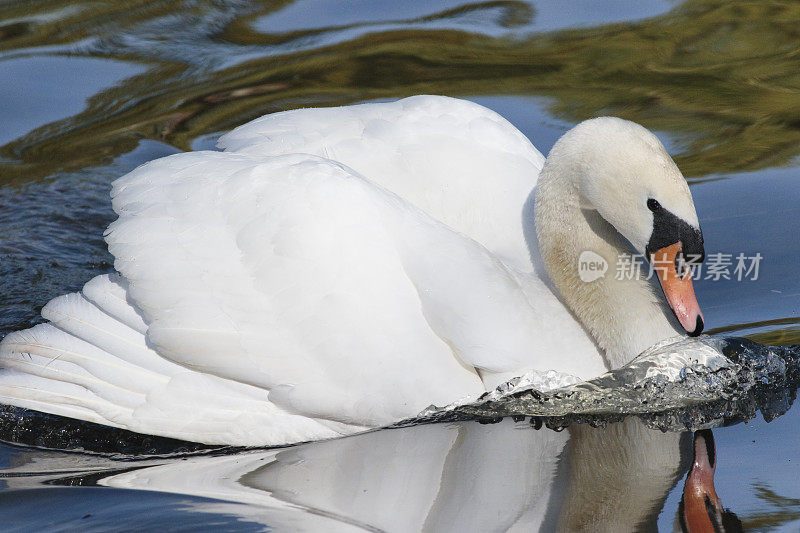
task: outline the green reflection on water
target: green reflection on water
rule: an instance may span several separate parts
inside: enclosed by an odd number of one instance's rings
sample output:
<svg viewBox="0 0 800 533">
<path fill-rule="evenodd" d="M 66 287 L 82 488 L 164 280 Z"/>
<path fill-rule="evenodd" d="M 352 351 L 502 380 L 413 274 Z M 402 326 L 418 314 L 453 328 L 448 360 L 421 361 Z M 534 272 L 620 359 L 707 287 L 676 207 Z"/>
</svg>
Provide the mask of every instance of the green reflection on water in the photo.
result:
<svg viewBox="0 0 800 533">
<path fill-rule="evenodd" d="M 734 324 L 709 330 L 704 333 L 713 335 L 718 334 L 724 335 L 741 336 L 759 343 L 774 346 L 800 345 L 800 317 L 789 317 L 755 322 L 744 324 Z M 749 332 L 753 330 L 761 330 L 763 331 Z"/>
<path fill-rule="evenodd" d="M 308 105 L 339 105 L 363 100 L 430 93 L 466 96 L 493 94 L 552 96 L 552 113 L 570 121 L 611 113 L 678 136 L 682 151 L 675 157 L 687 177 L 787 164 L 797 155 L 800 144 L 800 26 L 800 4 L 790 2 L 697 0 L 678 5 L 668 14 L 647 20 L 544 34 L 497 37 L 452 30 L 404 29 L 367 34 L 343 42 L 302 48 L 326 30 L 266 34 L 253 31 L 252 21 L 287 4 L 211 1 L 186 2 L 133 0 L 122 3 L 76 3 L 72 0 L 13 3 L 0 7 L 0 54 L 68 54 L 129 61 L 147 65 L 149 69 L 93 96 L 80 114 L 39 128 L 0 149 L 7 162 L 0 166 L 5 181 L 39 178 L 60 171 L 101 164 L 133 148 L 141 138 L 161 139 L 186 150 L 194 137 L 234 127 L 263 113 Z M 536 16 L 526 3 L 508 2 L 473 3 L 464 8 L 493 17 L 499 26 Z"/>
<path fill-rule="evenodd" d="M 756 498 L 764 504 L 765 509 L 754 512 L 746 516 L 740 517 L 745 531 L 755 531 L 764 532 L 771 531 L 800 519 L 800 498 L 792 498 L 779 495 L 766 484 L 757 482 L 753 487 Z"/>
<path fill-rule="evenodd" d="M 794 326 L 775 330 L 747 335 L 745 336 L 748 338 L 759 343 L 774 346 L 800 345 L 800 326 Z"/>
</svg>

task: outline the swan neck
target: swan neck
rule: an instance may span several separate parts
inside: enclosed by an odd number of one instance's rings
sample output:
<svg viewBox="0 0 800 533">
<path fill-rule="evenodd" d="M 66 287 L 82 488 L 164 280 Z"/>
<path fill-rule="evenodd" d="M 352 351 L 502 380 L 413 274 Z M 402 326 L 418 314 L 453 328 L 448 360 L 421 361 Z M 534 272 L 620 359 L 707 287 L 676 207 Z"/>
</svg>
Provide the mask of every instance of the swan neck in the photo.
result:
<svg viewBox="0 0 800 533">
<path fill-rule="evenodd" d="M 658 341 L 681 334 L 680 326 L 667 305 L 656 279 L 647 280 L 647 265 L 643 264 L 638 273 L 624 270 L 626 260 L 635 256 L 636 252 L 627 240 L 583 199 L 576 181 L 569 177 L 575 175 L 575 169 L 563 169 L 547 160 L 538 181 L 535 202 L 536 231 L 543 263 L 547 272 L 564 301 L 588 331 L 603 352 L 609 369 L 618 368 Z M 594 280 L 586 281 L 592 275 L 604 262 L 606 270 Z M 595 262 L 594 267 L 586 262 Z"/>
</svg>

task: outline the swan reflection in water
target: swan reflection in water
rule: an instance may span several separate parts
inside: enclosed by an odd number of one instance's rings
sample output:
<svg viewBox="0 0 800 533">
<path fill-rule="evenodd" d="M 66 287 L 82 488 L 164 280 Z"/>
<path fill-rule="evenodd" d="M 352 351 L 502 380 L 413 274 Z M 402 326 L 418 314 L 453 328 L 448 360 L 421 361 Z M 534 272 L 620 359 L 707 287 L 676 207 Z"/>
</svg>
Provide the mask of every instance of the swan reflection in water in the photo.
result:
<svg viewBox="0 0 800 533">
<path fill-rule="evenodd" d="M 493 424 L 470 422 L 425 425 L 377 431 L 285 448 L 123 462 L 107 459 L 100 476 L 95 464 L 90 477 L 102 486 L 200 496 L 218 500 L 194 504 L 193 512 L 234 515 L 244 522 L 263 524 L 275 530 L 306 531 L 656 531 L 659 513 L 673 514 L 675 531 L 739 531 L 735 529 L 713 529 L 713 524 L 729 527 L 733 516 L 722 508 L 712 485 L 716 457 L 710 430 L 696 433 L 693 450 L 691 433 L 667 433 L 647 428 L 638 418 L 632 417 L 599 429 L 576 424 L 561 433 L 507 418 Z M 680 509 L 663 509 L 668 495 L 679 483 L 692 464 Z M 35 466 L 43 472 L 47 466 L 40 459 L 15 468 L 20 472 Z M 10 483 L 30 483 L 30 477 L 8 478 Z"/>
<path fill-rule="evenodd" d="M 716 468 L 717 455 L 712 432 L 706 429 L 695 432 L 694 436 L 693 451 L 694 457 L 691 469 L 687 475 L 678 514 L 679 523 L 681 530 L 687 533 L 695 533 L 716 532 L 733 533 L 743 531 L 743 526 L 737 515 L 728 509 L 724 509 L 714 487 L 714 475 Z"/>
</svg>

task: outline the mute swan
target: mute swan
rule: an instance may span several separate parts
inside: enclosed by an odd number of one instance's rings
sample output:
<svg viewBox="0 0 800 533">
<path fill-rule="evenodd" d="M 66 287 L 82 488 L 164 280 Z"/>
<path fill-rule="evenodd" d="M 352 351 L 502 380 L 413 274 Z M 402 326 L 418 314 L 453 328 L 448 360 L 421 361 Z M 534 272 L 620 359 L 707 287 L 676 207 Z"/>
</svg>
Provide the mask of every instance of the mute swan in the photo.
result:
<svg viewBox="0 0 800 533">
<path fill-rule="evenodd" d="M 474 397 L 515 375 L 553 369 L 587 379 L 624 364 L 653 343 L 680 333 L 699 334 L 704 324 L 689 277 L 676 274 L 681 253 L 703 255 L 702 235 L 687 183 L 656 137 L 640 126 L 614 117 L 581 122 L 557 142 L 546 161 L 522 133 L 497 114 L 471 102 L 436 96 L 417 96 L 395 102 L 326 109 L 305 109 L 269 115 L 239 127 L 220 139 L 221 152 L 186 152 L 150 162 L 114 182 L 111 197 L 118 218 L 105 233 L 117 273 L 92 278 L 80 292 L 55 298 L 41 312 L 47 323 L 7 335 L 0 345 L 0 402 L 145 433 L 208 443 L 269 445 L 340 436 L 413 416 L 428 406 Z M 588 249 L 614 267 L 619 253 L 637 252 L 662 259 L 670 266 L 661 289 L 655 280 L 616 278 L 613 271 L 589 283 L 579 280 L 579 255 Z"/>
</svg>

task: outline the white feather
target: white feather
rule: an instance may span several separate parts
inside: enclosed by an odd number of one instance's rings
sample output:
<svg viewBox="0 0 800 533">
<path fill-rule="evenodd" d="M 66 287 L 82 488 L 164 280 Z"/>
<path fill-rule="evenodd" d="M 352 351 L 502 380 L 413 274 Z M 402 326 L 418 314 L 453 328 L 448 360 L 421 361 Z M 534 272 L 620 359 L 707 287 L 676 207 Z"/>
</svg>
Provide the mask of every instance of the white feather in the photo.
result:
<svg viewBox="0 0 800 533">
<path fill-rule="evenodd" d="M 212 443 L 275 444 L 335 436 L 412 417 L 427 406 L 475 397 L 503 380 L 529 371 L 555 369 L 589 378 L 606 370 L 596 347 L 536 272 L 538 256 L 526 240 L 533 232 L 530 195 L 544 159 L 528 140 L 504 119 L 477 104 L 441 97 L 417 97 L 393 103 L 279 113 L 238 128 L 219 141 L 226 151 L 177 154 L 142 166 L 113 183 L 112 200 L 118 218 L 107 230 L 106 239 L 119 275 L 98 277 L 86 284 L 82 294 L 56 298 L 42 313 L 52 324 L 9 336 L 0 344 L 2 365 L 15 371 L 0 373 L 0 394 L 6 403 L 92 420 L 141 432 Z M 40 377 L 29 388 L 14 388 L 20 372 Z M 29 356 L 38 366 L 19 362 Z"/>
</svg>

